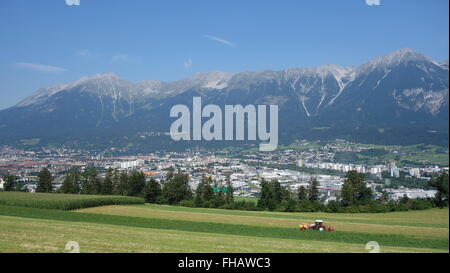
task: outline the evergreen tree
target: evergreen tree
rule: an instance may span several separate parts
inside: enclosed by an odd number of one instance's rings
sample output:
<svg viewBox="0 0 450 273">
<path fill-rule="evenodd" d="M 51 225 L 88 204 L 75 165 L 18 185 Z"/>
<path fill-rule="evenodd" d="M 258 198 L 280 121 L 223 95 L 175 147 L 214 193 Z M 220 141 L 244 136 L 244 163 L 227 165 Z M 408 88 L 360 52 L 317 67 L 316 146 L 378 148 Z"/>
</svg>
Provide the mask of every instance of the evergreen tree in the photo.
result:
<svg viewBox="0 0 450 273">
<path fill-rule="evenodd" d="M 71 193 L 72 189 L 72 180 L 70 176 L 71 176 L 69 171 L 65 176 L 64 181 L 60 189 L 61 192 L 66 194 Z"/>
<path fill-rule="evenodd" d="M 444 172 L 438 176 L 433 177 L 429 184 L 437 189 L 437 192 L 435 196 L 435 200 L 436 206 L 440 207 L 440 208 L 448 206 L 449 198 L 449 176 L 447 172 Z"/>
<path fill-rule="evenodd" d="M 82 193 L 85 194 L 94 194 L 98 193 L 96 191 L 95 179 L 96 181 L 98 174 L 95 168 L 91 166 L 92 167 L 87 167 L 84 171 L 82 175 L 83 179 L 82 186 Z"/>
<path fill-rule="evenodd" d="M 296 211 L 297 207 L 296 208 L 296 203 L 295 201 L 290 194 L 288 195 L 287 195 L 285 211 L 288 212 L 292 212 Z"/>
<path fill-rule="evenodd" d="M 146 183 L 145 179 L 145 175 L 141 172 L 137 171 L 133 171 L 130 175 L 128 181 L 128 190 L 129 188 L 127 195 L 132 196 L 141 196 L 143 193 L 144 188 Z"/>
<path fill-rule="evenodd" d="M 227 189 L 226 196 L 226 202 L 229 204 L 234 202 L 234 191 L 232 183 L 230 177 L 229 173 L 226 177 L 226 185 Z"/>
<path fill-rule="evenodd" d="M 4 191 L 15 191 L 19 189 L 17 189 L 18 181 L 18 177 L 13 175 L 7 175 L 3 177 L 3 178 L 5 182 L 4 187 Z"/>
<path fill-rule="evenodd" d="M 298 190 L 298 195 L 297 193 L 298 199 L 299 201 L 303 201 L 307 200 L 307 191 L 305 187 L 304 186 L 300 186 Z"/>
<path fill-rule="evenodd" d="M 274 201 L 276 204 L 276 205 L 280 204 L 283 199 L 283 190 L 281 185 L 278 180 L 274 180 L 271 182 L 274 196 Z"/>
<path fill-rule="evenodd" d="M 93 194 L 101 194 L 102 192 L 102 181 L 97 171 L 94 167 L 93 167 L 88 170 L 88 180 L 90 192 L 88 193 Z"/>
<path fill-rule="evenodd" d="M 264 179 L 262 179 L 260 184 L 261 186 L 261 195 L 259 200 L 258 201 L 257 206 L 262 209 L 274 210 L 276 207 L 275 196 L 272 184 Z"/>
<path fill-rule="evenodd" d="M 113 193 L 113 171 L 110 167 L 107 171 L 107 172 L 102 184 L 102 189 L 101 193 L 104 195 L 112 195 Z"/>
<path fill-rule="evenodd" d="M 212 202 L 212 206 L 216 208 L 218 208 L 224 205 L 226 201 L 225 199 L 225 195 L 223 189 L 222 181 L 219 182 L 215 181 L 214 182 L 213 195 Z M 210 178 L 211 180 L 212 182 L 212 178 Z"/>
<path fill-rule="evenodd" d="M 212 179 L 211 177 L 207 177 L 203 175 L 201 180 L 198 185 L 195 192 L 195 197 L 194 201 L 196 206 L 199 207 L 204 207 L 206 202 L 210 202 L 213 199 L 214 195 L 214 190 L 212 184 Z"/>
<path fill-rule="evenodd" d="M 60 190 L 62 193 L 71 194 L 77 194 L 80 192 L 80 188 L 79 183 L 81 176 L 79 171 L 75 169 L 71 169 L 66 175 L 63 183 Z"/>
<path fill-rule="evenodd" d="M 145 186 L 144 191 L 144 197 L 146 202 L 149 203 L 156 203 L 161 195 L 162 189 L 161 191 L 161 186 L 156 180 L 152 178 Z"/>
<path fill-rule="evenodd" d="M 204 181 L 204 185 L 202 193 L 202 196 L 203 200 L 208 201 L 214 200 L 213 199 L 215 195 L 214 187 L 218 188 L 218 185 L 213 180 L 211 176 L 208 177 L 205 177 L 205 178 L 201 180 Z"/>
<path fill-rule="evenodd" d="M 90 194 L 92 192 L 91 187 L 88 180 L 83 175 L 83 179 L 81 185 L 81 194 Z"/>
<path fill-rule="evenodd" d="M 179 172 L 175 174 L 173 171 L 169 171 L 168 175 L 166 176 L 166 180 L 163 189 L 163 196 L 169 204 L 179 204 L 183 200 L 188 200 L 192 197 L 192 193 L 190 187 L 188 183 L 189 179 L 188 175 Z"/>
<path fill-rule="evenodd" d="M 125 171 L 123 172 L 119 172 L 119 179 L 118 184 L 117 191 L 119 195 L 125 195 L 123 196 L 129 195 L 129 174 Z"/>
<path fill-rule="evenodd" d="M 115 195 L 121 195 L 120 190 L 119 192 L 120 186 L 120 174 L 118 170 L 116 169 L 114 169 L 112 173 L 112 194 Z"/>
<path fill-rule="evenodd" d="M 48 192 L 46 193 L 52 192 L 52 184 L 53 178 L 51 173 L 47 168 L 44 168 L 39 172 L 38 176 L 38 180 L 37 185 L 36 192 Z"/>
<path fill-rule="evenodd" d="M 282 186 L 281 189 L 281 202 L 285 201 L 289 201 L 291 199 L 293 200 L 294 199 L 292 194 L 293 194 L 289 188 L 285 186 Z"/>
<path fill-rule="evenodd" d="M 373 197 L 372 190 L 366 186 L 364 181 L 364 177 L 356 171 L 348 171 L 341 190 L 341 196 L 342 202 L 344 206 L 352 206 L 366 204 L 372 201 Z"/>
<path fill-rule="evenodd" d="M 308 187 L 307 190 L 308 200 L 312 202 L 318 202 L 320 196 L 318 186 L 319 188 L 319 183 L 316 178 L 317 177 L 311 177 L 309 181 Z"/>
</svg>

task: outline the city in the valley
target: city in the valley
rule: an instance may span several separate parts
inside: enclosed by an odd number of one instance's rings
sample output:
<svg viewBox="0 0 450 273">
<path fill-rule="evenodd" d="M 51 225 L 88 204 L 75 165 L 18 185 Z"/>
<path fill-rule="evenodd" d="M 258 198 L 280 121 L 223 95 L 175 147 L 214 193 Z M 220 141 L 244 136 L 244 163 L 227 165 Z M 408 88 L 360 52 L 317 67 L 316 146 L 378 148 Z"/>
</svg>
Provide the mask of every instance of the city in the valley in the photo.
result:
<svg viewBox="0 0 450 273">
<path fill-rule="evenodd" d="M 54 191 L 61 187 L 68 170 L 75 168 L 82 170 L 88 167 L 95 167 L 103 178 L 110 168 L 125 171 L 142 171 L 148 180 L 153 179 L 163 184 L 165 176 L 171 167 L 189 175 L 190 188 L 195 189 L 205 175 L 210 176 L 216 181 L 223 182 L 230 178 L 235 196 L 259 198 L 261 190 L 260 183 L 262 178 L 268 181 L 277 180 L 283 186 L 295 193 L 302 186 L 307 186 L 312 176 L 318 180 L 321 201 L 327 203 L 338 198 L 346 173 L 353 170 L 363 174 L 368 185 L 376 196 L 386 191 L 390 199 L 397 201 L 406 195 L 410 198 L 426 199 L 434 197 L 436 193 L 435 189 L 429 187 L 428 182 L 433 175 L 448 170 L 448 149 L 430 145 L 402 146 L 380 146 L 364 144 L 357 144 L 344 141 L 336 141 L 325 143 L 302 140 L 272 152 L 261 152 L 255 147 L 227 148 L 211 150 L 201 148 L 187 149 L 183 152 L 156 151 L 151 153 L 135 155 L 127 155 L 114 148 L 104 151 L 92 151 L 78 150 L 62 147 L 25 149 L 8 146 L 0 147 L 0 172 L 17 176 L 22 191 L 36 192 L 37 174 L 44 168 L 48 168 L 54 177 L 53 184 Z M 6 182 L 0 178 L 0 189 Z M 432 151 L 435 157 L 425 157 Z"/>
</svg>

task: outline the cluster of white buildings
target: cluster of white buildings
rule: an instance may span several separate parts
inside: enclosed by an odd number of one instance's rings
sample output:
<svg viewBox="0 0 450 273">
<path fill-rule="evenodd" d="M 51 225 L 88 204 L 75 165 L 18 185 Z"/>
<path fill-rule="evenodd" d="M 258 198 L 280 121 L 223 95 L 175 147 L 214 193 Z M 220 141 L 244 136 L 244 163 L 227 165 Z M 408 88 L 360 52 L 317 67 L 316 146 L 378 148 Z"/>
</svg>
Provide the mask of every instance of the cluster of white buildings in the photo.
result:
<svg viewBox="0 0 450 273">
<path fill-rule="evenodd" d="M 384 166 L 380 165 L 373 166 L 369 167 L 363 166 L 365 165 L 346 164 L 340 163 L 322 162 L 320 163 L 309 163 L 301 164 L 306 167 L 311 168 L 326 169 L 344 172 L 346 172 L 354 170 L 360 173 L 368 173 L 368 172 L 375 175 L 380 174 L 384 170 Z M 302 161 L 300 160 L 296 162 L 298 167 L 299 165 L 299 161 Z"/>
<path fill-rule="evenodd" d="M 116 168 L 122 170 L 129 170 L 136 169 L 143 166 L 145 162 L 141 159 L 136 159 L 136 160 L 120 162 L 116 162 L 113 164 L 115 169 Z"/>
<path fill-rule="evenodd" d="M 396 201 L 400 200 L 402 197 L 406 196 L 411 199 L 415 199 L 420 198 L 420 199 L 427 198 L 434 198 L 437 192 L 436 190 L 413 189 L 412 189 L 387 189 L 388 195 L 389 193 L 389 198 Z"/>
<path fill-rule="evenodd" d="M 389 162 L 389 164 L 385 165 L 377 165 L 369 166 L 353 164 L 348 164 L 327 162 L 305 163 L 301 160 L 297 160 L 296 165 L 299 167 L 303 167 L 323 169 L 333 170 L 342 172 L 346 172 L 354 170 L 360 173 L 369 173 L 376 176 L 381 177 L 382 172 L 388 172 L 392 178 L 393 177 L 400 178 L 400 171 L 407 173 L 410 177 L 419 178 L 425 178 L 421 176 L 425 173 L 429 174 L 434 173 L 441 172 L 443 169 L 437 166 L 433 167 L 424 168 L 400 167 L 396 166 L 394 161 Z"/>
</svg>

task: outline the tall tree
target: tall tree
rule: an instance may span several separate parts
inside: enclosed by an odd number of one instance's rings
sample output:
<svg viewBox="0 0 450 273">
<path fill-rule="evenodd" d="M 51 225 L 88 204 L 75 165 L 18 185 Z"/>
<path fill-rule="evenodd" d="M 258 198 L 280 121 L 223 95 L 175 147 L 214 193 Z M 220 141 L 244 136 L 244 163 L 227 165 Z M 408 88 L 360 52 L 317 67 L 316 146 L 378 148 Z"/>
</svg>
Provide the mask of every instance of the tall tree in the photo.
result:
<svg viewBox="0 0 450 273">
<path fill-rule="evenodd" d="M 212 200 L 214 196 L 214 190 L 212 184 L 212 179 L 209 175 L 209 177 L 203 175 L 201 180 L 198 185 L 195 192 L 195 197 L 194 201 L 196 205 L 196 206 L 201 207 L 205 205 L 205 202 L 208 202 Z"/>
<path fill-rule="evenodd" d="M 226 189 L 227 187 L 226 196 L 226 202 L 229 203 L 233 203 L 234 199 L 234 191 L 232 183 L 230 177 L 229 173 L 226 177 Z"/>
<path fill-rule="evenodd" d="M 156 203 L 161 195 L 162 190 L 161 189 L 161 185 L 156 180 L 152 178 L 148 183 L 146 183 L 144 190 L 144 197 L 146 202 L 149 203 Z"/>
<path fill-rule="evenodd" d="M 80 184 L 81 175 L 78 169 L 71 169 L 67 174 L 61 187 L 61 191 L 64 193 L 78 194 L 80 191 L 80 187 L 79 182 Z"/>
<path fill-rule="evenodd" d="M 72 189 L 73 187 L 72 183 L 73 183 L 70 172 L 68 172 L 65 177 L 62 185 L 60 189 L 61 192 L 67 194 L 72 193 Z"/>
<path fill-rule="evenodd" d="M 129 195 L 130 190 L 129 189 L 129 176 L 128 172 L 124 171 L 123 172 L 119 172 L 119 179 L 117 189 L 118 194 L 121 195 Z"/>
<path fill-rule="evenodd" d="M 52 184 L 53 178 L 51 173 L 47 168 L 44 168 L 39 172 L 38 176 L 38 180 L 37 185 L 36 192 L 48 192 L 46 193 L 52 192 Z"/>
<path fill-rule="evenodd" d="M 317 177 L 311 177 L 309 181 L 308 187 L 307 190 L 308 196 L 308 200 L 312 202 L 316 202 L 319 201 L 319 197 L 320 197 L 318 186 L 319 188 L 319 183 L 316 178 Z"/>
<path fill-rule="evenodd" d="M 430 182 L 430 186 L 434 187 L 438 190 L 435 196 L 435 202 L 437 206 L 442 208 L 443 207 L 448 206 L 449 198 L 449 175 L 447 172 L 443 172 L 438 176 L 433 177 Z"/>
<path fill-rule="evenodd" d="M 102 190 L 102 180 L 99 176 L 98 172 L 93 166 L 88 172 L 88 182 L 90 185 L 90 193 L 93 194 L 101 194 Z"/>
<path fill-rule="evenodd" d="M 296 203 L 294 199 L 291 194 L 291 192 L 287 189 L 286 188 L 287 192 L 285 202 L 286 203 L 285 210 L 287 212 L 292 212 L 296 211 Z"/>
<path fill-rule="evenodd" d="M 189 179 L 188 175 L 180 172 L 175 173 L 170 171 L 166 177 L 165 183 L 163 189 L 163 195 L 169 204 L 177 204 L 183 200 L 188 200 L 192 197 L 192 193 L 189 184 Z"/>
<path fill-rule="evenodd" d="M 7 175 L 3 177 L 3 178 L 5 182 L 4 187 L 4 191 L 16 191 L 17 189 L 18 181 L 18 177 L 13 175 Z"/>
<path fill-rule="evenodd" d="M 131 172 L 128 182 L 129 184 L 129 190 L 127 195 L 134 196 L 139 196 L 143 194 L 143 192 L 145 185 L 145 176 L 142 172 L 138 171 Z"/>
<path fill-rule="evenodd" d="M 274 201 L 277 205 L 280 204 L 283 199 L 283 190 L 281 185 L 279 181 L 278 180 L 274 180 L 271 182 L 272 186 L 274 195 Z"/>
<path fill-rule="evenodd" d="M 101 193 L 104 195 L 109 195 L 113 194 L 113 170 L 110 168 L 108 169 L 102 184 L 102 188 Z"/>
<path fill-rule="evenodd" d="M 307 190 L 304 186 L 300 186 L 298 190 L 298 195 L 297 193 L 298 199 L 299 201 L 303 201 L 307 200 Z"/>
<path fill-rule="evenodd" d="M 218 181 L 214 180 L 214 184 L 213 193 L 214 191 L 213 200 L 213 207 L 219 208 L 220 207 L 224 205 L 226 201 L 225 199 L 225 195 L 223 190 L 224 188 L 222 182 L 223 181 Z M 212 178 L 211 179 L 212 181 Z"/>
<path fill-rule="evenodd" d="M 293 199 L 293 194 L 291 190 L 286 186 L 282 186 L 281 189 L 281 201 L 288 201 L 292 199 L 293 201 L 294 197 Z"/>
<path fill-rule="evenodd" d="M 120 174 L 118 170 L 116 169 L 114 169 L 112 173 L 112 194 L 115 195 L 121 195 L 120 190 L 119 192 L 120 186 Z"/>
<path fill-rule="evenodd" d="M 269 182 L 264 179 L 262 179 L 260 183 L 261 187 L 261 195 L 259 199 L 258 200 L 257 206 L 263 209 L 274 210 L 276 207 L 276 200 L 274 192 L 272 183 Z"/>
<path fill-rule="evenodd" d="M 91 185 L 90 185 L 88 180 L 87 178 L 83 176 L 81 184 L 81 193 L 84 194 L 90 194 L 92 192 Z"/>
<path fill-rule="evenodd" d="M 366 204 L 372 201 L 374 197 L 373 198 L 372 190 L 366 186 L 366 184 L 364 181 L 364 177 L 355 170 L 347 172 L 341 191 L 341 196 L 342 202 L 344 206 L 352 206 L 357 205 Z"/>
<path fill-rule="evenodd" d="M 82 192 L 84 194 L 98 194 L 101 193 L 97 191 L 101 188 L 101 186 L 99 182 L 98 173 L 96 169 L 92 166 L 91 167 L 87 167 L 84 171 L 82 177 L 83 175 Z"/>
</svg>

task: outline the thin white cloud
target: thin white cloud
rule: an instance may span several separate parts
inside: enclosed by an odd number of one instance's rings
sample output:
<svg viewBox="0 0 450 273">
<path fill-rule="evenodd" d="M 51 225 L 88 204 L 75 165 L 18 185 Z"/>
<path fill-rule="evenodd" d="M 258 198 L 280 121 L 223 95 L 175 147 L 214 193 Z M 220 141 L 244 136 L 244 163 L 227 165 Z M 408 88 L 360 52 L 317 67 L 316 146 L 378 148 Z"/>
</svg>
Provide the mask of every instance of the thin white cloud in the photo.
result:
<svg viewBox="0 0 450 273">
<path fill-rule="evenodd" d="M 18 62 L 14 64 L 14 66 L 25 69 L 39 72 L 52 73 L 58 73 L 67 71 L 67 69 L 59 67 L 47 65 L 30 63 L 24 62 Z"/>
<path fill-rule="evenodd" d="M 232 47 L 236 47 L 236 44 L 232 42 L 219 37 L 209 35 L 205 35 L 205 37 L 211 40 L 227 45 Z"/>
<path fill-rule="evenodd" d="M 76 55 L 82 57 L 94 57 L 98 55 L 93 52 L 87 49 L 81 49 L 76 51 Z"/>
<path fill-rule="evenodd" d="M 112 63 L 123 62 L 137 62 L 140 60 L 136 58 L 128 55 L 129 54 L 116 54 L 112 56 L 111 61 Z"/>
<path fill-rule="evenodd" d="M 193 59 L 189 58 L 188 59 L 184 61 L 184 66 L 186 69 L 190 69 L 192 66 L 192 60 Z"/>
</svg>

